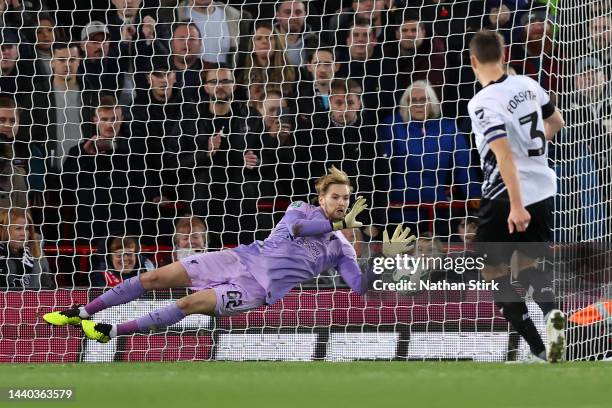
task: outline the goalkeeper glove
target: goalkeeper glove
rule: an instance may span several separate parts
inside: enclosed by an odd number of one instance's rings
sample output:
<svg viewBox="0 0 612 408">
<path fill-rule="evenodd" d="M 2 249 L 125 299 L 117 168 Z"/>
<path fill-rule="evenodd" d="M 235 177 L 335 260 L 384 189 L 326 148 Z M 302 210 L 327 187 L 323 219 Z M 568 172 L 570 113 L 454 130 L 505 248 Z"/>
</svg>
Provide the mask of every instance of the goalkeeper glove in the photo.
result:
<svg viewBox="0 0 612 408">
<path fill-rule="evenodd" d="M 331 222 L 333 231 L 340 230 L 350 228 L 358 228 L 362 227 L 363 223 L 356 221 L 356 217 L 364 210 L 368 207 L 366 201 L 363 197 L 359 196 L 354 204 L 353 208 L 348 212 L 342 220 Z"/>
<path fill-rule="evenodd" d="M 386 229 L 383 233 L 383 255 L 388 258 L 392 258 L 399 254 L 402 254 L 410 250 L 414 246 L 410 244 L 416 240 L 415 235 L 410 235 L 410 228 L 403 229 L 401 225 L 398 225 L 395 230 L 390 240 L 389 235 Z"/>
</svg>

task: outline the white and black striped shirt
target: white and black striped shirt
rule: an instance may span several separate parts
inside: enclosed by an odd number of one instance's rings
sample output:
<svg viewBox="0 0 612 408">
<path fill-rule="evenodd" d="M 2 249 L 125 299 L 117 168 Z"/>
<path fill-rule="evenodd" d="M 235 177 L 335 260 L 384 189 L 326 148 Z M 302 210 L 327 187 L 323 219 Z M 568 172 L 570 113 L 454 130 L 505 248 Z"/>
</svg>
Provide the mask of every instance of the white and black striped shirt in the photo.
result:
<svg viewBox="0 0 612 408">
<path fill-rule="evenodd" d="M 474 96 L 467 106 L 476 138 L 476 143 L 481 159 L 481 166 L 484 173 L 482 196 L 488 199 L 499 199 L 507 196 L 507 189 L 500 174 L 496 158 L 489 144 L 493 140 L 507 136 L 517 169 L 524 206 L 546 199 L 556 193 L 556 174 L 548 165 L 547 144 L 545 137 L 543 120 L 554 114 L 555 108 L 545 90 L 540 87 L 538 83 L 528 77 L 520 75 L 510 76 L 504 75 L 500 79 L 489 84 Z"/>
</svg>

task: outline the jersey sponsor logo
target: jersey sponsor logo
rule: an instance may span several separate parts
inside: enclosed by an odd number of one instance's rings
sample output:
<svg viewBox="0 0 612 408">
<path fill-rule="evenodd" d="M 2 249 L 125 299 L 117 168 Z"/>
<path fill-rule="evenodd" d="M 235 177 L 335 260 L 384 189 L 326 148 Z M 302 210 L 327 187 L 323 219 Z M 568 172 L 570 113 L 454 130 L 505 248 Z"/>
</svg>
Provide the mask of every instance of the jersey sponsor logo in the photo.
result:
<svg viewBox="0 0 612 408">
<path fill-rule="evenodd" d="M 490 118 L 485 116 L 482 117 L 477 119 L 478 125 L 481 129 L 484 129 L 490 126 L 491 124 Z"/>
<path fill-rule="evenodd" d="M 293 202 L 291 205 L 292 208 L 298 208 L 302 206 L 303 202 L 297 201 L 298 202 Z"/>
<path fill-rule="evenodd" d="M 317 246 L 315 242 L 310 241 L 302 237 L 301 237 L 293 241 L 304 248 L 310 257 L 312 261 L 316 262 L 321 254 L 320 250 Z"/>
<path fill-rule="evenodd" d="M 475 116 L 474 121 L 477 126 L 478 129 L 487 129 L 494 125 L 495 124 L 491 122 L 492 117 L 490 113 L 487 115 L 484 107 L 480 107 L 480 108 L 475 109 L 474 114 Z"/>
</svg>

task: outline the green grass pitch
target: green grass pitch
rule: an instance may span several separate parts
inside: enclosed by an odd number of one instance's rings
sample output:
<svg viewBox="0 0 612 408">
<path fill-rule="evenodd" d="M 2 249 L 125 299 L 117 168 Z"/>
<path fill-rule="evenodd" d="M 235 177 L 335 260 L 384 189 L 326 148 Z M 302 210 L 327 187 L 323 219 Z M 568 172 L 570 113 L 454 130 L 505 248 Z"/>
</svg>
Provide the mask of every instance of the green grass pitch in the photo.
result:
<svg viewBox="0 0 612 408">
<path fill-rule="evenodd" d="M 601 408 L 612 406 L 612 363 L 566 363 L 554 365 L 509 365 L 493 363 L 455 362 L 363 362 L 341 363 L 225 362 L 195 362 L 183 363 L 38 364 L 0 364 L 0 388 L 73 388 L 76 400 L 68 402 L 0 402 L 0 407 L 68 407 L 79 408 L 116 407 L 179 408 L 194 407 L 203 408 L 300 407 L 315 408 L 386 407 L 449 408 L 469 407 L 506 408 L 546 407 Z"/>
</svg>

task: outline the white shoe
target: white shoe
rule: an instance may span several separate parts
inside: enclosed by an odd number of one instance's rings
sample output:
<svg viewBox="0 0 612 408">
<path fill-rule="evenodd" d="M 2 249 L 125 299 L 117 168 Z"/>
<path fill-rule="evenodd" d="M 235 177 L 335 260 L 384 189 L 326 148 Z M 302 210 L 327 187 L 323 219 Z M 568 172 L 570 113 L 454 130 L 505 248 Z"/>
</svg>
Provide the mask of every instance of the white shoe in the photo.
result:
<svg viewBox="0 0 612 408">
<path fill-rule="evenodd" d="M 522 360 L 510 361 L 506 361 L 506 364 L 542 364 L 542 363 L 546 364 L 547 362 L 548 361 L 543 358 L 539 357 L 536 355 L 530 352 L 528 357 Z"/>
<path fill-rule="evenodd" d="M 547 347 L 547 360 L 552 363 L 558 362 L 565 359 L 565 352 L 566 342 L 565 331 L 567 324 L 567 319 L 565 315 L 562 311 L 556 309 L 549 312 L 546 317 L 546 329 L 548 342 Z"/>
</svg>

